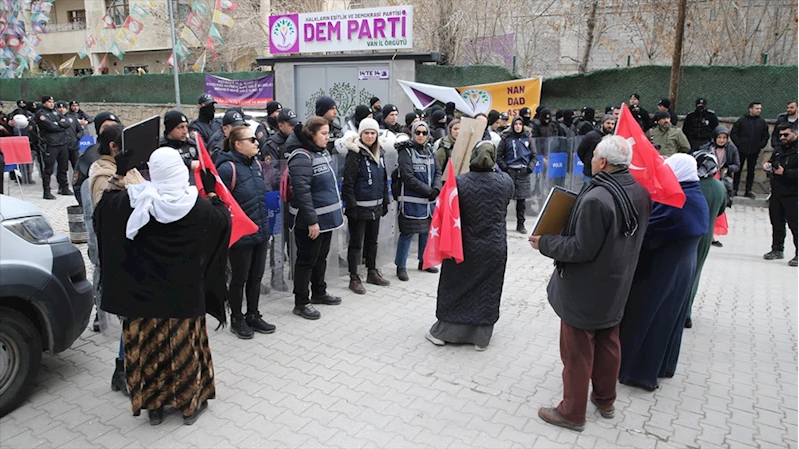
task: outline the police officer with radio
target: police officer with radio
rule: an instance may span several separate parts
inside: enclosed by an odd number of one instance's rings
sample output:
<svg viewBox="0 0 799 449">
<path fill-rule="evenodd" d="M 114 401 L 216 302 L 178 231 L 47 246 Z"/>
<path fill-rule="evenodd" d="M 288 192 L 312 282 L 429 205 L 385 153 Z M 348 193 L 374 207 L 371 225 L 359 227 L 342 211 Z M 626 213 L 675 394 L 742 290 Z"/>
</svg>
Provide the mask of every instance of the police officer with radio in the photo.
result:
<svg viewBox="0 0 799 449">
<path fill-rule="evenodd" d="M 83 128 L 78 119 L 75 115 L 69 113 L 67 103 L 63 101 L 58 101 L 56 105 L 56 109 L 60 117 L 66 118 L 70 125 L 66 132 L 67 136 L 68 159 L 74 171 L 76 170 L 79 156 L 79 141 L 83 133 Z"/>
<path fill-rule="evenodd" d="M 159 142 L 160 147 L 171 147 L 178 151 L 191 174 L 199 167 L 197 143 L 188 135 L 189 131 L 187 118 L 182 112 L 175 110 L 167 112 L 164 116 L 164 133 Z M 190 175 L 190 183 L 194 184 L 194 177 Z"/>
<path fill-rule="evenodd" d="M 63 195 L 74 195 L 68 185 L 67 174 L 69 161 L 68 136 L 67 130 L 72 126 L 69 121 L 54 110 L 55 104 L 53 96 L 42 96 L 42 109 L 36 113 L 36 122 L 43 135 L 45 141 L 44 158 L 43 189 L 43 198 L 50 200 L 56 199 L 51 193 L 50 180 L 57 163 L 57 172 L 56 177 L 59 187 L 58 194 Z"/>
</svg>

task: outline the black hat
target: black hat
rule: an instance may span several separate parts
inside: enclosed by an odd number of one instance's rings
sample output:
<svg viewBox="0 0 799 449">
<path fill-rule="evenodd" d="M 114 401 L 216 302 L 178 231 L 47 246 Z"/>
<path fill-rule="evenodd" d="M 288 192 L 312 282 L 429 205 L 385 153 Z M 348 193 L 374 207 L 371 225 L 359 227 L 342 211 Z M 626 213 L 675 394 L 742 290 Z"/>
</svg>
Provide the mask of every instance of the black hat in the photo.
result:
<svg viewBox="0 0 799 449">
<path fill-rule="evenodd" d="M 551 112 L 548 108 L 544 107 L 538 111 L 539 118 L 545 119 L 543 118 L 550 118 L 551 120 Z"/>
<path fill-rule="evenodd" d="M 670 119 L 671 117 L 670 113 L 666 111 L 658 111 L 654 116 L 654 121 L 657 122 L 665 118 L 666 118 Z"/>
<path fill-rule="evenodd" d="M 640 101 L 640 95 L 637 93 L 632 93 L 631 96 L 631 98 L 635 98 Z"/>
<path fill-rule="evenodd" d="M 270 115 L 276 111 L 280 110 L 284 107 L 278 102 L 273 100 L 273 101 L 268 102 L 266 106 L 267 114 Z"/>
<path fill-rule="evenodd" d="M 414 121 L 415 120 L 421 117 L 415 112 L 410 112 L 405 115 L 405 123 L 407 127 L 410 127 Z"/>
<path fill-rule="evenodd" d="M 211 95 L 207 93 L 204 93 L 199 96 L 197 103 L 199 105 L 205 106 L 209 104 L 216 103 L 215 99 Z"/>
<path fill-rule="evenodd" d="M 227 125 L 236 127 L 237 126 L 250 126 L 244 120 L 243 114 L 237 110 L 229 109 L 224 115 L 222 121 L 223 126 Z"/>
<path fill-rule="evenodd" d="M 499 114 L 501 115 L 500 116 L 499 119 L 502 120 L 506 121 L 509 120 L 509 115 L 507 113 L 503 112 Z"/>
<path fill-rule="evenodd" d="M 329 96 L 321 96 L 316 100 L 315 107 L 315 112 L 317 116 L 323 116 L 330 110 L 337 106 L 335 101 Z"/>
<path fill-rule="evenodd" d="M 500 114 L 499 112 L 495 110 L 491 110 L 487 116 L 488 120 L 488 125 L 492 125 L 500 119 Z"/>
<path fill-rule="evenodd" d="M 53 100 L 53 97 L 48 95 L 43 95 L 41 99 L 41 103 L 44 103 L 48 101 Z"/>
<path fill-rule="evenodd" d="M 374 104 L 380 101 L 378 97 L 373 96 L 369 101 L 369 105 L 370 107 L 374 106 Z"/>
<path fill-rule="evenodd" d="M 531 115 L 531 109 L 527 107 L 522 107 L 519 112 L 519 116 L 524 116 Z"/>
<path fill-rule="evenodd" d="M 668 98 L 664 98 L 659 101 L 657 105 L 660 106 L 662 106 L 668 109 L 669 107 L 670 109 L 671 104 L 670 100 Z"/>
<path fill-rule="evenodd" d="M 700 97 L 699 99 L 698 97 L 695 104 L 698 106 L 700 105 L 704 106 L 707 106 L 707 99 L 705 98 Z"/>
<path fill-rule="evenodd" d="M 447 102 L 445 106 L 445 110 L 449 115 L 453 115 L 455 110 L 455 103 L 453 102 Z"/>
<path fill-rule="evenodd" d="M 103 123 L 107 121 L 113 121 L 122 124 L 118 117 L 114 114 L 110 112 L 104 111 L 106 112 L 101 112 L 97 114 L 94 118 L 94 123 L 96 134 L 99 135 L 100 133 L 100 128 Z"/>
<path fill-rule="evenodd" d="M 432 112 L 430 122 L 431 124 L 435 123 L 437 124 L 446 119 L 446 112 L 440 109 L 437 109 Z"/>
<path fill-rule="evenodd" d="M 79 102 L 75 100 L 72 100 L 69 102 L 69 106 L 75 105 L 79 105 Z"/>
<path fill-rule="evenodd" d="M 231 107 L 227 110 L 230 111 L 236 111 L 240 113 L 245 121 L 250 120 L 254 117 L 245 113 L 241 107 L 237 106 L 235 107 Z"/>
<path fill-rule="evenodd" d="M 607 105 L 605 109 L 605 113 L 611 113 L 616 109 L 615 106 L 611 105 Z"/>
<path fill-rule="evenodd" d="M 392 112 L 397 111 L 395 112 L 399 112 L 396 106 L 392 104 L 386 104 L 382 109 L 382 114 L 384 119 Z"/>
<path fill-rule="evenodd" d="M 164 118 L 164 134 L 168 134 L 176 127 L 182 123 L 189 123 L 186 117 L 181 111 L 173 110 L 165 113 Z"/>
<path fill-rule="evenodd" d="M 284 108 L 286 109 L 281 109 L 277 116 L 277 123 L 288 123 L 292 126 L 296 126 L 299 122 L 299 120 L 296 114 L 293 110 L 289 108 Z"/>
<path fill-rule="evenodd" d="M 60 107 L 66 108 L 68 107 L 67 102 L 63 101 L 57 101 L 55 106 L 57 107 L 55 108 L 62 108 Z"/>
<path fill-rule="evenodd" d="M 21 99 L 16 102 L 16 105 L 21 108 L 27 105 L 27 103 L 26 101 Z"/>
<path fill-rule="evenodd" d="M 359 124 L 362 120 L 366 118 L 371 114 L 372 114 L 372 110 L 368 106 L 364 105 L 357 105 L 354 112 L 354 117 L 355 123 Z"/>
</svg>

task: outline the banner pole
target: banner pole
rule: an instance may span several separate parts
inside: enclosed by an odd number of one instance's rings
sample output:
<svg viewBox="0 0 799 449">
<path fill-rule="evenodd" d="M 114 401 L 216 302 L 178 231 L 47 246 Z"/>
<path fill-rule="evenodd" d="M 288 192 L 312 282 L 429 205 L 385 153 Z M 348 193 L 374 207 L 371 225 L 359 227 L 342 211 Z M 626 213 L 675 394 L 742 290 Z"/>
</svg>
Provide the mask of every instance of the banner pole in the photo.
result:
<svg viewBox="0 0 799 449">
<path fill-rule="evenodd" d="M 167 0 L 170 27 L 172 42 L 172 52 L 173 68 L 174 82 L 176 101 L 176 109 L 181 109 L 180 89 L 179 85 L 178 60 L 176 52 L 176 44 L 177 46 L 173 6 L 173 0 Z"/>
</svg>

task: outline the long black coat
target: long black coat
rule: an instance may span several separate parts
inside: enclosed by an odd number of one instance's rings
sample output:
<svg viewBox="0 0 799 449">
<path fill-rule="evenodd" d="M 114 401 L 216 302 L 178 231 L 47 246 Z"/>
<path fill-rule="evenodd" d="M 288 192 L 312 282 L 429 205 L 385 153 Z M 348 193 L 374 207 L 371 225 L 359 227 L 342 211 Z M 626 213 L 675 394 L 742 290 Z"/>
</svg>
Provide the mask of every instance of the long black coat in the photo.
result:
<svg viewBox="0 0 799 449">
<path fill-rule="evenodd" d="M 639 227 L 633 236 L 625 237 L 623 216 L 609 191 L 604 188 L 595 188 L 580 197 L 573 207 L 577 207 L 575 236 L 545 235 L 539 239 L 540 253 L 563 263 L 562 273 L 554 271 L 547 289 L 549 302 L 560 318 L 571 326 L 584 330 L 592 330 L 609 328 L 620 324 L 651 212 L 650 194 L 628 173 L 613 174 L 629 196 L 638 214 Z"/>
<path fill-rule="evenodd" d="M 507 206 L 514 193 L 513 181 L 507 173 L 473 171 L 456 177 L 460 210 L 464 261 L 457 265 L 453 259 L 444 259 L 438 287 L 436 318 L 443 322 L 458 324 L 489 325 L 495 324 L 499 317 L 500 298 L 502 293 L 507 256 L 507 241 L 506 220 Z"/>
<path fill-rule="evenodd" d="M 106 192 L 95 209 L 93 222 L 97 238 L 101 269 L 103 298 L 101 308 L 107 312 L 129 318 L 194 318 L 209 313 L 221 322 L 225 322 L 224 303 L 224 270 L 230 236 L 231 220 L 227 206 L 220 201 L 197 198 L 196 204 L 186 216 L 172 223 L 163 224 L 152 218 L 139 232 L 133 241 L 125 236 L 127 222 L 133 210 L 126 190 Z"/>
</svg>

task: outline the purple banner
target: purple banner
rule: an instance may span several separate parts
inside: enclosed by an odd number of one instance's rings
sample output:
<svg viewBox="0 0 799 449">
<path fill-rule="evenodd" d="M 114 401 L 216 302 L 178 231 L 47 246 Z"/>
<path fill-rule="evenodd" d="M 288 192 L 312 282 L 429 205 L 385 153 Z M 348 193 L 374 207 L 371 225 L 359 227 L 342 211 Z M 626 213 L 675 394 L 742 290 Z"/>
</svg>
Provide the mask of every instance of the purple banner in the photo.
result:
<svg viewBox="0 0 799 449">
<path fill-rule="evenodd" d="M 274 94 L 274 75 L 269 75 L 259 78 L 251 80 L 232 80 L 211 75 L 205 75 L 205 92 L 213 96 L 215 101 L 220 105 L 226 106 L 265 107 L 268 102 L 273 100 Z"/>
</svg>

